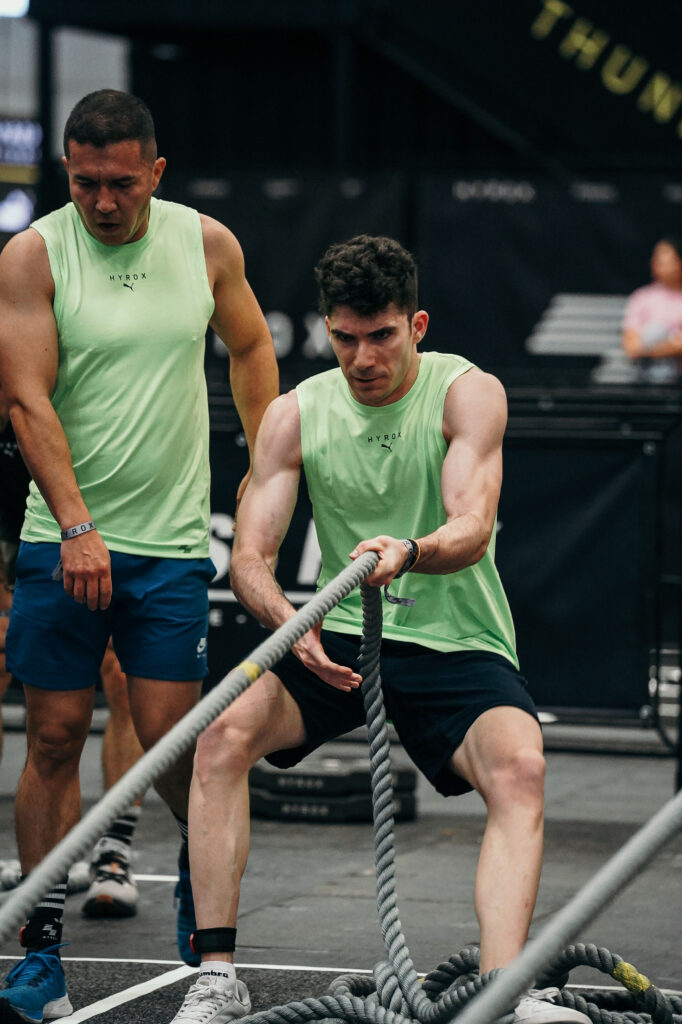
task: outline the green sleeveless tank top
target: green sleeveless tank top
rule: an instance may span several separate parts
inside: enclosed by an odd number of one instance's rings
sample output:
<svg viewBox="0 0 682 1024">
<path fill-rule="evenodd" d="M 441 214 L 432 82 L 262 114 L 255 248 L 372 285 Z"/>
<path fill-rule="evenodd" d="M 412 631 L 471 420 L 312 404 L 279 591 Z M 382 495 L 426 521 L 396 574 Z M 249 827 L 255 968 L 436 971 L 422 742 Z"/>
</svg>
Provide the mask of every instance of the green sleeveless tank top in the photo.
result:
<svg viewBox="0 0 682 1024">
<path fill-rule="evenodd" d="M 447 520 L 441 496 L 441 470 L 447 447 L 442 431 L 444 398 L 451 383 L 473 365 L 458 355 L 426 352 L 421 357 L 417 379 L 408 393 L 396 402 L 378 408 L 364 405 L 354 400 L 339 367 L 303 381 L 296 389 L 300 412 L 303 464 L 322 555 L 322 567 L 317 587 L 323 587 L 349 564 L 349 553 L 360 540 L 384 533 L 397 537 L 419 537 L 431 533 Z M 414 642 L 439 651 L 482 650 L 502 655 L 518 667 L 513 624 L 509 608 L 494 562 L 495 532 L 481 561 L 451 575 L 408 574 L 391 584 L 391 593 L 416 599 L 413 608 L 383 602 L 383 636 L 396 640 Z M 361 598 L 358 587 L 325 616 L 324 628 L 337 632 L 355 634 L 362 632 Z"/>
<path fill-rule="evenodd" d="M 45 240 L 55 287 L 54 312 L 58 333 L 59 357 L 57 378 L 51 401 L 65 431 L 78 484 L 97 527 L 109 549 L 140 555 L 187 558 L 208 556 L 210 476 L 208 456 L 209 426 L 204 364 L 205 333 L 215 305 L 207 276 L 199 214 L 193 209 L 152 198 L 148 231 L 138 241 L 118 246 L 102 245 L 86 231 L 74 206 L 70 203 L 31 225 Z M 35 484 L 31 484 L 22 540 L 59 542 L 60 530 Z"/>
</svg>

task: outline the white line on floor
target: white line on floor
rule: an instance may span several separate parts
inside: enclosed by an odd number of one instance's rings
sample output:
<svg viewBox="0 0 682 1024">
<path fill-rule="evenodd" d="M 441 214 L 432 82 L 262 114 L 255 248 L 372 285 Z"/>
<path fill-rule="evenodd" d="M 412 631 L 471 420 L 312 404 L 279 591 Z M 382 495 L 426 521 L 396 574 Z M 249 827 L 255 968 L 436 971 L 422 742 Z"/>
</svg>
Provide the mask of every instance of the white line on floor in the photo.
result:
<svg viewBox="0 0 682 1024">
<path fill-rule="evenodd" d="M 325 973 L 358 975 L 369 975 L 373 973 L 371 969 L 344 967 L 325 967 L 321 966 L 251 963 L 236 963 L 237 969 L 249 969 L 267 971 Z M 198 969 L 182 965 L 177 970 L 168 972 L 138 986 L 124 991 L 128 993 L 137 993 L 119 1001 L 126 1001 L 153 989 L 144 987 L 152 984 L 154 988 L 162 987 L 191 974 Z M 105 963 L 163 965 L 178 965 L 178 960 L 139 959 L 94 957 L 62 957 L 63 961 L 91 963 L 92 962 Z M 565 987 L 571 990 L 592 990 L 602 992 L 625 990 L 619 985 L 577 984 L 568 983 Z M 76 1024 L 77 1020 L 88 1019 L 77 1015 L 90 1008 L 85 1008 L 76 1014 L 62 1019 L 63 1024 Z M 658 988 L 666 996 L 682 997 L 682 990 Z M 0 961 L 17 960 L 17 956 L 0 955 Z M 108 1001 L 104 1000 L 94 1005 L 98 1006 Z M 422 978 L 425 972 L 418 972 Z M 112 996 L 111 999 L 118 999 L 118 996 Z"/>
<path fill-rule="evenodd" d="M 177 875 L 152 875 L 138 874 L 134 872 L 135 881 L 152 882 L 166 882 L 175 883 L 179 880 Z"/>
<path fill-rule="evenodd" d="M 62 1024 L 75 1024 L 112 1009 L 122 1004 L 174 983 L 196 972 L 196 969 L 183 965 L 183 966 L 114 994 L 87 1006 L 66 1017 L 61 1018 Z"/>
<path fill-rule="evenodd" d="M 251 963 L 236 963 L 236 967 L 242 969 L 255 969 L 264 971 L 329 973 L 342 974 L 372 974 L 372 969 L 342 967 L 328 967 L 304 965 L 290 965 Z M 171 966 L 180 964 L 178 960 L 143 959 L 104 957 L 73 957 L 61 956 L 62 961 L 78 963 L 94 963 L 131 964 Z M 0 955 L 0 961 L 15 961 L 21 958 L 14 955 Z M 189 971 L 195 971 L 196 968 L 185 967 Z"/>
</svg>

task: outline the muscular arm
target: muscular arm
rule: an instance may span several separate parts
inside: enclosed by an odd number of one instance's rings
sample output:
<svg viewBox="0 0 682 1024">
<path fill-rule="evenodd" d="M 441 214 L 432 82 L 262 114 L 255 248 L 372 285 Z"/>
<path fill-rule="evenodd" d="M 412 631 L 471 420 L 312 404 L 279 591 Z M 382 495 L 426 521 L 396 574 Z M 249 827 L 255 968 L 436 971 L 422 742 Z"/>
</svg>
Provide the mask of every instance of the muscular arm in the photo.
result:
<svg viewBox="0 0 682 1024">
<path fill-rule="evenodd" d="M 253 474 L 243 498 L 231 561 L 231 586 L 240 601 L 262 624 L 275 629 L 295 615 L 295 609 L 284 595 L 274 575 L 278 552 L 291 520 L 296 501 L 302 463 L 299 410 L 295 391 L 277 398 L 266 411 L 259 430 L 255 449 Z M 349 690 L 358 686 L 362 678 L 348 667 L 335 664 L 328 659 L 320 643 L 320 625 L 307 632 L 293 648 L 294 654 L 323 680 L 339 689 Z"/>
<path fill-rule="evenodd" d="M 502 441 L 506 424 L 506 398 L 501 384 L 496 378 L 473 368 L 452 383 L 444 404 L 443 433 L 448 445 L 441 476 L 441 487 L 446 516 L 446 522 L 432 533 L 417 539 L 422 553 L 413 571 L 428 574 L 445 574 L 455 572 L 477 562 L 486 551 L 494 525 L 502 478 Z M 380 585 L 390 582 L 405 562 L 406 551 L 400 540 L 385 535 L 360 542 L 350 556 L 355 558 L 365 550 L 376 550 L 381 557 L 377 567 L 368 579 L 369 584 Z"/>
<path fill-rule="evenodd" d="M 57 330 L 52 308 L 54 290 L 45 243 L 35 230 L 29 229 L 11 239 L 0 254 L 0 375 L 13 426 L 23 458 L 55 519 L 62 529 L 90 520 L 90 514 L 81 494 L 73 471 L 67 439 L 50 401 L 56 378 L 58 363 Z M 111 596 L 110 564 L 107 549 L 96 530 L 62 544 L 65 590 L 80 602 L 86 601 L 91 609 L 108 607 Z"/>
<path fill-rule="evenodd" d="M 230 572 L 232 589 L 242 604 L 263 624 L 272 629 L 277 628 L 295 614 L 295 609 L 285 597 L 274 575 L 278 552 L 289 525 L 296 502 L 301 466 L 300 423 L 295 393 L 291 392 L 276 399 L 268 409 L 263 419 L 256 446 L 253 476 L 245 492 L 240 513 L 240 523 L 233 546 Z"/>
<path fill-rule="evenodd" d="M 242 251 L 235 236 L 220 223 L 203 215 L 201 219 L 208 276 L 214 294 L 215 308 L 210 324 L 227 347 L 230 357 L 230 379 L 233 396 L 245 434 L 251 460 L 253 459 L 256 434 L 264 412 L 268 405 L 279 393 L 279 377 L 272 339 L 262 312 L 246 278 Z M 242 481 L 240 496 L 245 485 Z"/>
</svg>

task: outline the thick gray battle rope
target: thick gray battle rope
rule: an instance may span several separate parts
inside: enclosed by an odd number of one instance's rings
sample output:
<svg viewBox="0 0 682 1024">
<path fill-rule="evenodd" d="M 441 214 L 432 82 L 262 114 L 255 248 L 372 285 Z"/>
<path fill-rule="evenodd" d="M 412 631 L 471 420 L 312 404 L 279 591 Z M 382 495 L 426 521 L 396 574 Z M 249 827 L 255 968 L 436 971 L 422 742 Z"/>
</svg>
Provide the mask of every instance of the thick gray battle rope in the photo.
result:
<svg viewBox="0 0 682 1024">
<path fill-rule="evenodd" d="M 472 946 L 449 958 L 420 983 L 403 936 L 396 900 L 393 830 L 393 798 L 388 739 L 379 670 L 381 634 L 381 598 L 379 590 L 362 584 L 363 638 L 360 654 L 363 696 L 368 724 L 375 835 L 377 906 L 388 960 L 375 965 L 373 982 L 364 976 L 344 976 L 333 981 L 328 996 L 294 1002 L 245 1017 L 240 1024 L 292 1024 L 321 1020 L 354 1024 L 440 1024 L 457 1017 L 457 1024 L 507 1024 L 518 998 L 539 979 L 539 984 L 564 984 L 570 967 L 584 965 L 608 972 L 626 987 L 616 1004 L 625 1012 L 605 1009 L 599 995 L 591 1001 L 564 989 L 554 1001 L 581 1011 L 596 1024 L 682 1024 L 682 999 L 668 999 L 622 957 L 594 946 L 563 946 L 632 880 L 682 825 L 682 793 L 665 805 L 528 945 L 508 969 L 478 977 L 478 949 Z M 0 940 L 83 852 L 119 812 L 169 766 L 208 724 L 334 605 L 365 579 L 376 565 L 377 555 L 368 552 L 344 571 L 240 665 L 124 777 L 42 863 L 0 911 Z M 28 884 L 42 871 L 40 886 Z M 144 773 L 135 770 L 146 762 L 149 766 Z M 106 804 L 106 813 L 93 813 Z"/>
<path fill-rule="evenodd" d="M 396 903 L 393 828 L 393 797 L 389 756 L 389 742 L 379 674 L 379 655 L 381 636 L 381 596 L 376 589 L 363 584 L 363 642 L 360 655 L 363 697 L 368 721 L 374 821 L 377 905 L 388 961 L 375 965 L 373 981 L 365 976 L 341 976 L 331 984 L 328 996 L 293 1002 L 245 1017 L 240 1024 L 292 1024 L 321 1020 L 367 1024 L 439 1024 L 457 1017 L 457 1024 L 508 1022 L 519 997 L 534 985 L 534 980 L 549 963 L 551 975 L 541 981 L 544 986 L 565 982 L 565 969 L 586 964 L 608 972 L 626 987 L 624 1013 L 602 1009 L 598 994 L 591 1002 L 569 991 L 559 992 L 554 1002 L 583 1011 L 597 1024 L 682 1024 L 682 1016 L 672 1012 L 682 1009 L 682 1000 L 667 999 L 650 981 L 616 955 L 596 947 L 570 946 L 552 963 L 562 946 L 555 943 L 551 923 L 527 948 L 533 953 L 532 968 L 520 974 L 516 968 L 522 957 L 506 970 L 478 976 L 479 952 L 475 946 L 462 951 L 426 977 L 421 985 L 403 936 Z M 554 919 L 559 921 L 558 934 L 570 938 L 631 880 L 679 826 L 678 801 L 673 801 L 607 864 L 589 886 L 589 917 L 585 914 L 583 891 Z M 570 933 L 561 925 L 566 916 L 570 922 Z M 543 936 L 549 931 L 551 946 Z"/>
<path fill-rule="evenodd" d="M 360 556 L 251 653 L 248 658 L 235 668 L 122 777 L 25 879 L 0 909 L 0 942 L 5 940 L 25 919 L 28 912 L 56 882 L 65 877 L 71 865 L 84 856 L 116 817 L 149 788 L 151 784 L 168 770 L 183 752 L 189 749 L 201 732 L 260 675 L 274 664 L 314 625 L 368 576 L 377 564 L 378 558 L 376 552 L 367 552 Z"/>
<path fill-rule="evenodd" d="M 511 964 L 461 1015 L 457 1024 L 488 1024 L 517 1001 L 519 996 L 533 984 L 536 977 L 561 954 L 564 946 L 609 903 L 631 881 L 635 878 L 653 857 L 682 827 L 682 791 L 661 808 L 579 891 L 572 900 L 549 921 Z M 641 985 L 643 991 L 647 991 L 644 979 Z M 619 979 L 625 984 L 625 975 Z"/>
</svg>

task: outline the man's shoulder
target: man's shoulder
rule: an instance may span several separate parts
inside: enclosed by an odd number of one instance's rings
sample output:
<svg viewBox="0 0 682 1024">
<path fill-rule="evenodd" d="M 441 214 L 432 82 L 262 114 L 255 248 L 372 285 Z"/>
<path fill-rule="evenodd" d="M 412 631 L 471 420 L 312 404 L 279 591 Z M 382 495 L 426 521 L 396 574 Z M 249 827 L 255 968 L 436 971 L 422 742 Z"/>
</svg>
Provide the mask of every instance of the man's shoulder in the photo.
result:
<svg viewBox="0 0 682 1024">
<path fill-rule="evenodd" d="M 441 367 L 447 370 L 460 370 L 464 371 L 474 366 L 474 365 L 468 358 L 457 353 L 430 350 L 422 353 L 422 361 L 425 366 Z"/>
<path fill-rule="evenodd" d="M 74 204 L 70 202 L 32 221 L 28 228 L 14 238 L 20 238 L 27 247 L 39 248 L 47 245 L 58 246 L 58 240 L 70 231 L 77 215 Z"/>
<path fill-rule="evenodd" d="M 73 203 L 69 202 L 62 206 L 32 221 L 30 227 L 42 234 L 43 230 L 47 230 L 59 226 L 72 223 L 77 216 L 77 212 Z"/>
<path fill-rule="evenodd" d="M 12 236 L 0 252 L 0 264 L 2 268 L 0 272 L 1 283 L 9 288 L 35 288 L 44 284 L 47 290 L 51 290 L 51 276 L 47 245 L 45 240 L 39 232 L 34 230 L 32 226 Z"/>
<path fill-rule="evenodd" d="M 336 366 L 327 370 L 313 374 L 299 382 L 296 386 L 297 393 L 300 389 L 311 390 L 318 390 L 330 385 L 334 385 L 344 378 L 340 367 Z"/>
<path fill-rule="evenodd" d="M 473 429 L 478 433 L 501 438 L 506 425 L 507 415 L 507 400 L 504 387 L 497 377 L 472 365 L 467 372 L 454 379 L 448 389 L 444 404 L 444 433 L 448 441 Z"/>
<path fill-rule="evenodd" d="M 422 352 L 419 374 L 422 382 L 422 386 L 429 394 L 433 394 L 437 397 L 444 395 L 459 381 L 465 377 L 470 378 L 480 371 L 469 359 L 458 354 L 436 351 Z"/>
<path fill-rule="evenodd" d="M 276 458 L 280 458 L 284 455 L 288 458 L 292 457 L 296 462 L 297 454 L 300 462 L 300 414 L 296 391 L 292 390 L 278 396 L 270 402 L 263 416 L 258 433 L 258 444 Z"/>
<path fill-rule="evenodd" d="M 195 227 L 200 224 L 200 215 L 196 209 L 185 204 L 169 200 L 152 197 L 150 203 L 150 221 L 162 224 L 171 224 L 174 230 L 183 223 Z"/>
</svg>

